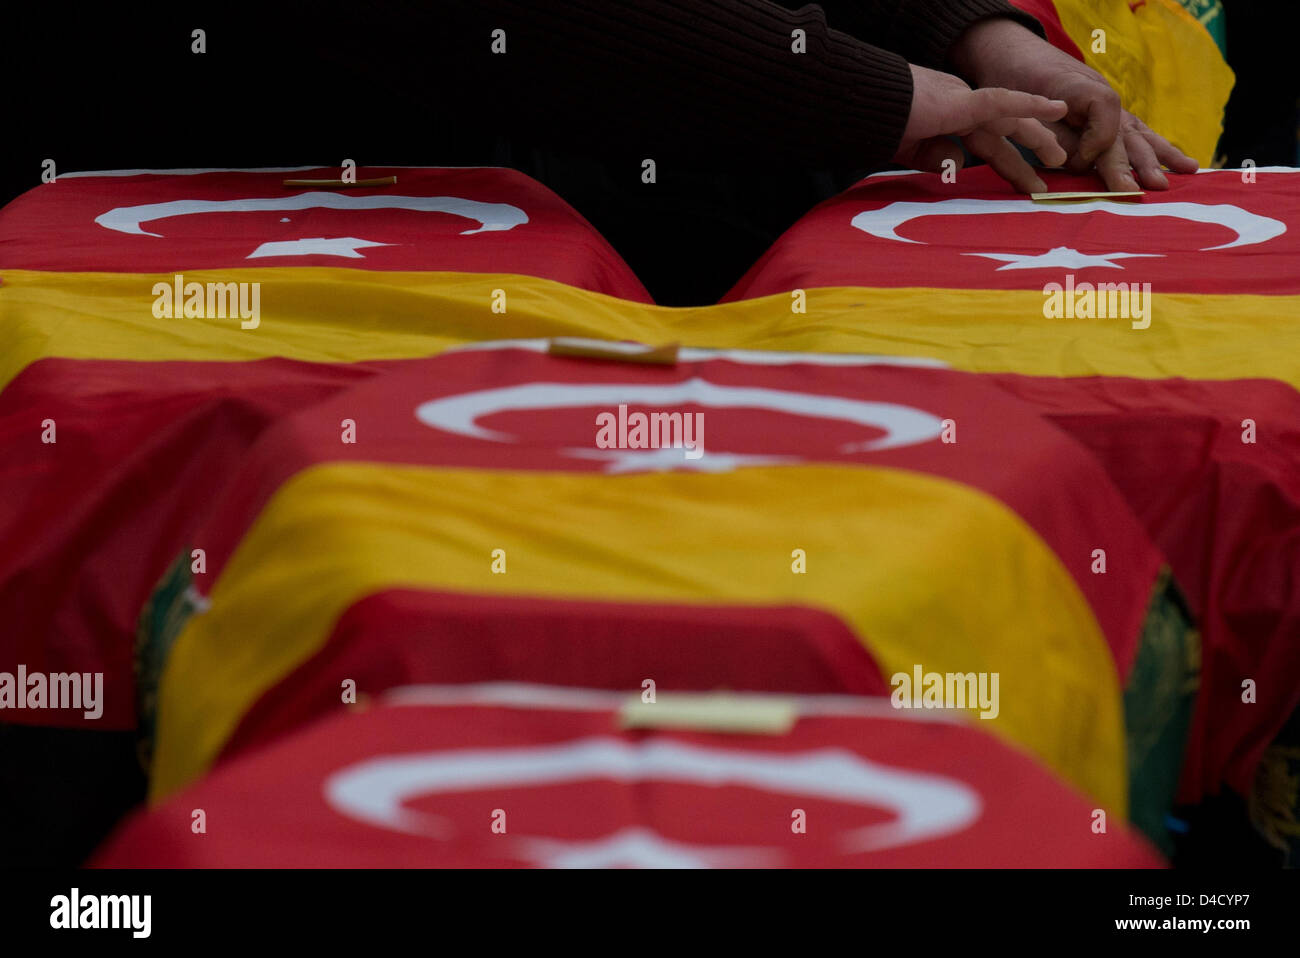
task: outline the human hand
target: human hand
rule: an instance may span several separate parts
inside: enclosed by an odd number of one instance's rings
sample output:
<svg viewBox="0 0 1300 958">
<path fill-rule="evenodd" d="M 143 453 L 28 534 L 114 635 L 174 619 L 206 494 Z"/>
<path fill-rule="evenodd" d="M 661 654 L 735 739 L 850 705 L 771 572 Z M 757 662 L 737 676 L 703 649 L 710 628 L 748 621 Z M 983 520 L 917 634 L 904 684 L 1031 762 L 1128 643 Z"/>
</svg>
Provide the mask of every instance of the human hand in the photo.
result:
<svg viewBox="0 0 1300 958">
<path fill-rule="evenodd" d="M 1046 186 L 1008 138 L 1033 151 L 1046 166 L 1059 166 L 1067 160 L 1066 152 L 1044 123 L 1063 119 L 1068 106 L 1063 102 L 1024 92 L 992 88 L 973 90 L 957 76 L 910 64 L 913 78 L 913 101 L 902 140 L 894 158 L 898 163 L 922 170 L 939 171 L 945 159 L 953 159 L 959 168 L 964 160 L 961 151 L 948 137 L 956 134 L 971 153 L 987 161 L 996 172 L 1022 192 L 1043 192 Z"/>
<path fill-rule="evenodd" d="M 979 85 L 1031 92 L 1067 102 L 1069 111 L 1061 122 L 1051 125 L 1068 157 L 1066 168 L 1079 174 L 1095 167 L 1109 190 L 1166 189 L 1169 183 L 1160 165 L 1181 173 L 1195 172 L 1199 165 L 1123 108 L 1120 99 L 1101 74 L 1045 41 L 1020 24 L 1002 17 L 976 22 L 954 44 L 948 57 L 956 69 Z"/>
<path fill-rule="evenodd" d="M 1169 182 L 1161 166 L 1180 173 L 1195 173 L 1199 167 L 1197 161 L 1187 156 L 1129 112 L 1121 109 L 1119 114 L 1118 131 L 1113 141 L 1096 156 L 1095 164 L 1085 160 L 1080 132 L 1065 121 L 1049 125 L 1070 157 L 1065 167 L 1073 172 L 1086 172 L 1093 164 L 1108 189 L 1118 191 L 1134 191 L 1142 188 L 1161 190 L 1169 188 Z"/>
</svg>

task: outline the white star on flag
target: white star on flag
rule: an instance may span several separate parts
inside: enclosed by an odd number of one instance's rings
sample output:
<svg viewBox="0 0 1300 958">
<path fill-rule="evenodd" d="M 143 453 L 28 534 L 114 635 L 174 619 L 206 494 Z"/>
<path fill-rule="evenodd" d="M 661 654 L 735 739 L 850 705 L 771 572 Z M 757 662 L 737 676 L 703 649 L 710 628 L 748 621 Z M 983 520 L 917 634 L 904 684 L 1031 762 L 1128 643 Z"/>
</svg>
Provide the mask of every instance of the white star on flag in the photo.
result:
<svg viewBox="0 0 1300 958">
<path fill-rule="evenodd" d="M 1009 253 L 965 253 L 961 255 L 976 256 L 1002 261 L 1008 265 L 1001 266 L 996 270 L 1056 268 L 1079 269 L 1090 267 L 1098 267 L 1124 269 L 1120 265 L 1110 261 L 1114 259 L 1156 257 L 1162 257 L 1164 254 L 1138 254 L 1123 252 L 1118 252 L 1090 255 L 1068 247 L 1056 247 L 1042 254 L 1032 255 Z"/>
<path fill-rule="evenodd" d="M 255 258 L 285 256 L 325 255 L 352 258 L 364 258 L 357 250 L 363 248 L 394 245 L 352 237 L 332 238 L 317 237 L 285 241 L 264 242 L 246 258 Z"/>
</svg>

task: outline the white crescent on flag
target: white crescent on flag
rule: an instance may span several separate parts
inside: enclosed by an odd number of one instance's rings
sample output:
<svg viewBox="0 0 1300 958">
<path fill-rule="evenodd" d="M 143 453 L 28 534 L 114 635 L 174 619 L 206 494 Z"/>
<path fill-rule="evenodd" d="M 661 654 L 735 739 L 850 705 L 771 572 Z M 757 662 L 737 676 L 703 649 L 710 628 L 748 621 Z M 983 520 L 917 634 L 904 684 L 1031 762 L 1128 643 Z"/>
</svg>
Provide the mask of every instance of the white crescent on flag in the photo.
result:
<svg viewBox="0 0 1300 958">
<path fill-rule="evenodd" d="M 954 198 L 929 202 L 898 201 L 874 210 L 861 211 L 850 220 L 853 227 L 876 237 L 908 243 L 922 242 L 898 235 L 896 229 L 912 220 L 926 216 L 947 215 L 982 215 L 1016 213 L 1039 213 L 1075 215 L 1101 211 L 1120 216 L 1145 218 L 1167 216 L 1194 222 L 1224 226 L 1234 231 L 1238 237 L 1229 243 L 1203 248 L 1213 250 L 1263 243 L 1285 233 L 1287 228 L 1282 221 L 1251 212 L 1230 204 L 1205 204 L 1190 202 L 1144 203 L 1125 203 L 1106 200 L 1095 200 L 1069 204 L 1039 204 L 1027 199 L 1000 199 L 994 200 Z"/>
<path fill-rule="evenodd" d="M 885 431 L 886 436 L 841 446 L 840 452 L 876 451 L 932 441 L 942 434 L 943 420 L 932 413 L 895 403 L 875 402 L 754 387 L 721 386 L 698 377 L 670 385 L 640 383 L 610 384 L 530 383 L 449 396 L 421 404 L 414 413 L 423 424 L 454 434 L 499 442 L 516 442 L 516 437 L 479 426 L 476 421 L 483 416 L 509 411 L 610 406 L 633 404 L 667 407 L 693 403 L 704 407 L 762 409 L 814 418 L 842 420 Z M 570 456 L 611 459 L 613 471 L 681 465 L 691 467 L 678 450 L 665 449 L 644 453 L 584 448 L 565 450 Z M 796 460 L 789 457 L 729 455 L 710 450 L 710 463 L 693 467 L 719 471 L 739 465 L 754 465 Z"/>
<path fill-rule="evenodd" d="M 1031 213 L 1077 215 L 1100 211 L 1124 217 L 1172 217 L 1186 221 L 1227 227 L 1237 235 L 1228 243 L 1202 248 L 1209 251 L 1264 243 L 1285 233 L 1287 228 L 1284 222 L 1228 204 L 1206 204 L 1191 202 L 1126 203 L 1103 199 L 1064 204 L 1040 204 L 1028 199 L 987 199 L 953 198 L 928 202 L 896 201 L 877 209 L 859 212 L 850 221 L 853 227 L 875 237 L 899 242 L 918 244 L 922 242 L 899 235 L 897 229 L 913 220 L 930 216 L 964 216 Z M 1161 257 L 1166 254 L 1117 252 L 1090 254 L 1068 247 L 1056 247 L 1038 255 L 998 252 L 968 252 L 961 255 L 977 256 L 1006 262 L 997 270 L 1055 268 L 1076 269 L 1090 267 L 1123 268 L 1111 260 L 1141 257 Z"/>
<path fill-rule="evenodd" d="M 489 203 L 449 196 L 352 195 L 334 192 L 309 192 L 289 196 L 222 200 L 189 199 L 114 208 L 96 217 L 95 223 L 107 229 L 127 234 L 162 237 L 144 229 L 142 224 L 161 219 L 208 213 L 237 212 L 297 211 L 314 208 L 361 211 L 387 209 L 445 213 L 476 221 L 480 226 L 460 232 L 462 236 L 510 230 L 529 221 L 528 215 L 519 207 L 504 203 Z M 351 237 L 337 238 L 318 238 L 262 244 L 246 258 L 298 255 L 336 255 L 359 258 L 358 248 L 389 244 Z"/>
<path fill-rule="evenodd" d="M 838 838 L 846 855 L 887 849 L 930 840 L 965 829 L 980 817 L 983 800 L 966 784 L 943 776 L 886 766 L 839 749 L 773 754 L 711 748 L 664 740 L 635 743 L 599 737 L 558 744 L 516 748 L 458 750 L 367 759 L 332 774 L 323 784 L 324 798 L 337 812 L 375 826 L 440 839 L 451 837 L 452 825 L 442 818 L 405 807 L 412 799 L 442 793 L 552 785 L 607 778 L 620 782 L 662 781 L 710 787 L 734 786 L 886 809 L 894 815 L 892 820 L 845 831 Z M 648 830 L 638 829 L 578 843 L 537 836 L 516 841 L 516 853 L 552 867 L 630 864 L 645 867 L 707 867 L 737 856 L 769 857 L 773 849 L 700 847 L 668 841 Z"/>
</svg>

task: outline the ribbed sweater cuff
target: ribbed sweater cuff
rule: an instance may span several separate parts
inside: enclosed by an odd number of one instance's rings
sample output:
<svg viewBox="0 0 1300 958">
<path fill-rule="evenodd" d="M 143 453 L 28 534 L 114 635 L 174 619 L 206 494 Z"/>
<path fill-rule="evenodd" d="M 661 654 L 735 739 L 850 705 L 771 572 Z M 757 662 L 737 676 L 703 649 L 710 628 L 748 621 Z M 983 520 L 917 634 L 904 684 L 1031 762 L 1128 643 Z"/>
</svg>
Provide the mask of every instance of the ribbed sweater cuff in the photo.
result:
<svg viewBox="0 0 1300 958">
<path fill-rule="evenodd" d="M 910 112 L 913 92 L 911 71 L 907 61 L 901 55 L 869 45 L 833 30 L 827 32 L 824 59 L 831 75 L 840 80 L 828 99 L 818 98 L 816 89 L 808 89 L 809 102 L 821 101 L 827 108 L 824 114 L 809 118 L 808 136 L 821 138 L 826 156 L 818 158 L 830 166 L 871 166 L 889 162 L 897 150 Z"/>
</svg>

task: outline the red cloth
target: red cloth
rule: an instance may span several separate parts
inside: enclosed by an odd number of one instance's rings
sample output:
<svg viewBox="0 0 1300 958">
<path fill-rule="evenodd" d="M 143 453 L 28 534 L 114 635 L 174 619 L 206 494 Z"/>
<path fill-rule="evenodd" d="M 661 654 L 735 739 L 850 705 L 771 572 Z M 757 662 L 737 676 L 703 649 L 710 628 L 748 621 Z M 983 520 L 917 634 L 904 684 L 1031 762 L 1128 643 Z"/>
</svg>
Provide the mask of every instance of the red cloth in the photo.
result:
<svg viewBox="0 0 1300 958">
<path fill-rule="evenodd" d="M 734 454 L 790 457 L 789 461 L 897 469 L 960 483 L 997 499 L 1035 532 L 1069 573 L 1092 610 L 1111 650 L 1120 685 L 1131 667 L 1162 558 L 1090 455 L 1028 408 L 969 373 L 882 364 L 830 365 L 790 356 L 783 361 L 741 362 L 714 355 L 669 367 L 560 358 L 503 344 L 450 352 L 398 368 L 280 421 L 250 451 L 194 536 L 207 547 L 208 571 L 194 583 L 206 595 L 267 502 L 291 477 L 320 464 L 349 461 L 477 469 L 608 473 L 608 459 L 570 455 L 568 449 L 592 444 L 594 410 L 617 407 L 613 399 L 575 401 L 564 392 L 630 384 L 659 388 L 696 385 L 769 395 L 752 406 L 671 401 L 627 405 L 630 411 L 665 408 L 704 413 L 708 426 L 706 458 Z M 383 689 L 404 682 L 522 680 L 621 688 L 649 663 L 660 662 L 690 688 L 727 687 L 758 690 L 877 693 L 882 690 L 873 661 L 850 648 L 856 638 L 833 616 L 792 609 L 786 618 L 765 618 L 697 604 L 678 612 L 628 603 L 525 599 L 476 604 L 448 594 L 385 592 L 349 608 L 322 649 L 261 696 L 227 746 L 233 752 L 301 723 L 336 700 L 339 676 L 366 677 L 366 687 Z M 958 424 L 960 441 L 949 445 L 933 435 L 891 448 L 861 448 L 888 435 L 883 427 L 836 419 L 834 404 L 879 404 Z M 540 384 L 546 398 L 489 401 L 476 425 L 513 439 L 498 441 L 445 431 L 417 419 L 417 411 L 434 401 L 530 390 Z M 346 417 L 365 424 L 364 443 L 340 444 L 337 424 Z M 1093 550 L 1100 542 L 1120 575 L 1092 574 Z M 754 649 L 785 641 L 780 657 L 756 657 Z M 826 403 L 794 412 L 791 400 Z M 523 634 L 529 635 L 530 655 L 516 649 Z M 691 657 L 677 643 L 694 644 Z"/>
<path fill-rule="evenodd" d="M 1224 377 L 1212 380 L 993 375 L 985 377 L 1043 412 L 1092 451 L 1167 557 L 1202 626 L 1202 685 L 1180 792 L 1186 802 L 1228 786 L 1248 793 L 1260 754 L 1300 704 L 1300 592 L 1300 394 L 1292 383 L 1251 378 L 1240 347 L 1224 337 Z M 726 298 L 739 299 L 821 287 L 928 287 L 945 315 L 961 316 L 964 289 L 1040 290 L 1073 272 L 1076 283 L 1147 281 L 1157 293 L 1254 294 L 1224 303 L 1285 315 L 1300 287 L 1300 175 L 1258 171 L 1250 184 L 1231 171 L 1172 177 L 1169 191 L 1148 193 L 1139 204 L 1111 204 L 1107 209 L 1037 204 L 1011 193 L 990 169 L 962 170 L 955 185 L 928 174 L 871 177 L 806 214 L 766 253 Z M 1008 259 L 1061 255 L 1062 247 L 1112 265 L 1009 267 Z M 1052 190 L 1096 190 L 1095 179 L 1053 175 Z M 1157 322 L 1178 324 L 1177 303 L 1169 301 Z M 1247 419 L 1257 428 L 1255 443 L 1242 442 Z M 1255 682 L 1255 701 L 1242 701 L 1245 681 Z M 1280 338 L 1277 349 L 1294 350 Z"/>
<path fill-rule="evenodd" d="M 788 735 L 619 729 L 616 694 L 531 688 L 549 700 L 529 705 L 520 691 L 473 687 L 408 690 L 411 703 L 443 699 L 447 704 L 390 704 L 333 715 L 290 737 L 220 766 L 201 782 L 152 810 L 135 814 L 93 858 L 99 867 L 597 867 L 601 866 L 980 867 L 1158 867 L 1160 858 L 1117 819 L 1095 834 L 1093 807 L 1030 760 L 974 726 L 870 705 L 805 705 Z M 196 833 L 196 809 L 203 813 L 204 833 Z"/>
<path fill-rule="evenodd" d="M 163 175 L 64 176 L 27 192 L 0 210 L 0 269 L 158 273 L 200 269 L 324 266 L 379 270 L 509 273 L 536 276 L 635 301 L 650 302 L 649 294 L 621 258 L 584 218 L 551 191 L 520 172 L 502 168 L 365 168 L 358 172 L 358 180 L 396 175 L 395 186 L 336 188 L 283 186 L 284 179 L 339 179 L 338 167 L 286 172 L 245 171 Z M 329 244 L 335 255 L 308 252 L 310 239 Z"/>
</svg>

